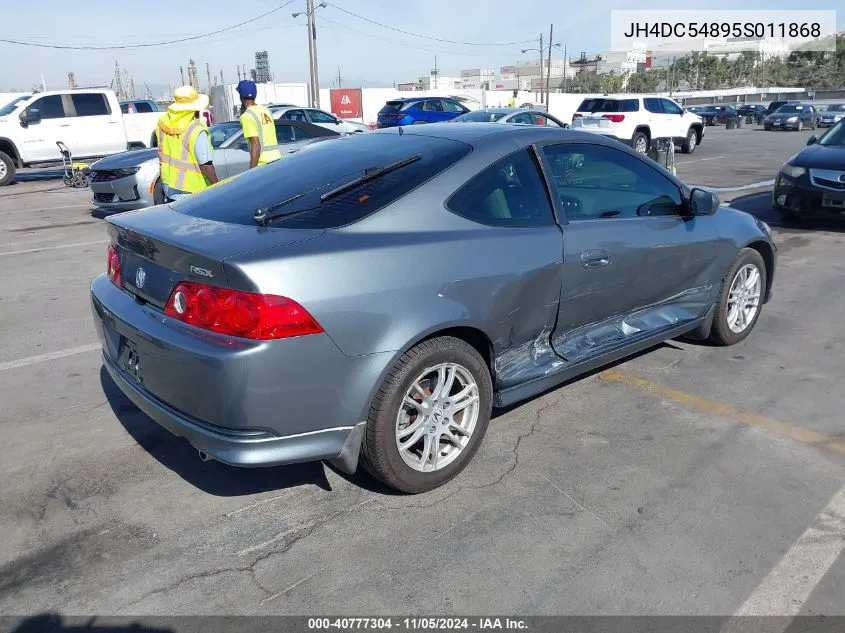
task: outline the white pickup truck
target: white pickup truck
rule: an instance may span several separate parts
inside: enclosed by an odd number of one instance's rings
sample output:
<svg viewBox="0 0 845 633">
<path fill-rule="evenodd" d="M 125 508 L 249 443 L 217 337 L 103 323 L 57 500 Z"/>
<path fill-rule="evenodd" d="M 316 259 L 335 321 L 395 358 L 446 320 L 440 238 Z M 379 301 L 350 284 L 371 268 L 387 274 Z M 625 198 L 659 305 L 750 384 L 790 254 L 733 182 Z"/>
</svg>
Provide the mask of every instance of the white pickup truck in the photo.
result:
<svg viewBox="0 0 845 633">
<path fill-rule="evenodd" d="M 160 113 L 134 114 L 124 115 L 114 92 L 100 89 L 78 89 L 43 92 L 18 98 L 0 108 L 0 186 L 11 183 L 18 168 L 54 163 L 62 159 L 56 142 L 61 140 L 70 150 L 75 159 L 99 158 L 136 147 L 150 147 L 155 145 L 155 128 Z"/>
</svg>

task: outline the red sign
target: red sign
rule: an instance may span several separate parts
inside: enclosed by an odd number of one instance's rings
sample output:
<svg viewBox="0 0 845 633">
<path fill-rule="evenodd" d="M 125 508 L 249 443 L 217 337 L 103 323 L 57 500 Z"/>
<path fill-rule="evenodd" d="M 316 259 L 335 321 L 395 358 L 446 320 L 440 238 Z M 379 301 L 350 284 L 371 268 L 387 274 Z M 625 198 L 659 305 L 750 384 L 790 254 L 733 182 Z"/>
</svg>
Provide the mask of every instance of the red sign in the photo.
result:
<svg viewBox="0 0 845 633">
<path fill-rule="evenodd" d="M 362 101 L 362 90 L 359 88 L 352 88 L 346 89 L 343 88 L 339 89 L 330 89 L 331 112 L 342 119 L 363 118 Z"/>
</svg>

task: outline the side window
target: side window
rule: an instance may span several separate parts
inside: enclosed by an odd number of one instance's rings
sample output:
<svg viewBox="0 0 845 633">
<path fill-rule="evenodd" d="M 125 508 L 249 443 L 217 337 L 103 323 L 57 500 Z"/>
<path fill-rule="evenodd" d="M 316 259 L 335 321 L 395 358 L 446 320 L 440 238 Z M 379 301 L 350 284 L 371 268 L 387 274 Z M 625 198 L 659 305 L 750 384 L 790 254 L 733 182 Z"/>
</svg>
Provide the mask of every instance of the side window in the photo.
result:
<svg viewBox="0 0 845 633">
<path fill-rule="evenodd" d="M 61 95 L 51 95 L 40 98 L 30 105 L 30 108 L 38 109 L 42 119 L 46 119 L 63 118 L 67 116 L 65 112 L 62 97 Z"/>
<path fill-rule="evenodd" d="M 423 110 L 426 111 L 439 111 L 437 112 L 443 111 L 443 107 L 439 99 L 426 100 L 428 101 L 423 102 Z"/>
<path fill-rule="evenodd" d="M 445 99 L 441 101 L 444 112 L 461 113 L 465 112 L 463 107 L 457 103 L 450 100 L 445 100 Z"/>
<path fill-rule="evenodd" d="M 319 110 L 312 110 L 314 109 L 308 111 L 311 118 L 312 122 L 317 123 L 326 123 L 335 124 L 337 119 L 333 116 Z"/>
<path fill-rule="evenodd" d="M 294 126 L 277 121 L 275 125 L 277 140 L 279 144 L 291 143 L 295 141 L 294 132 Z"/>
<path fill-rule="evenodd" d="M 129 114 L 130 104 L 126 103 L 122 103 L 124 104 L 120 104 L 121 112 L 125 114 Z"/>
<path fill-rule="evenodd" d="M 135 108 L 136 112 L 141 113 L 149 113 L 153 111 L 151 104 L 144 102 L 140 102 L 135 104 Z"/>
<path fill-rule="evenodd" d="M 646 110 L 653 113 L 657 113 L 662 114 L 663 112 L 660 102 L 660 99 L 654 98 L 646 98 L 643 99 Z"/>
<path fill-rule="evenodd" d="M 574 143 L 545 146 L 543 151 L 549 164 L 559 197 L 568 219 L 572 221 L 679 215 L 682 209 L 681 193 L 674 183 L 642 159 L 630 155 L 618 149 L 599 145 Z"/>
<path fill-rule="evenodd" d="M 555 127 L 559 128 L 561 125 L 549 117 L 545 117 L 541 115 L 536 115 L 537 126 L 538 125 L 550 127 Z"/>
<path fill-rule="evenodd" d="M 297 109 L 295 110 L 289 110 L 284 113 L 281 118 L 283 119 L 299 121 L 308 122 L 304 111 Z"/>
<path fill-rule="evenodd" d="M 678 105 L 671 101 L 667 99 L 661 99 L 662 108 L 664 113 L 669 114 L 675 114 L 679 115 L 683 113 L 682 109 Z"/>
<path fill-rule="evenodd" d="M 468 219 L 485 225 L 507 227 L 532 227 L 553 225 L 555 221 L 547 194 L 534 157 L 527 148 L 504 158 L 471 179 L 448 200 L 447 207 L 453 212 Z"/>
<path fill-rule="evenodd" d="M 107 115 L 111 113 L 109 105 L 104 94 L 100 93 L 72 93 L 71 99 L 77 116 L 81 117 L 90 116 L 100 116 Z"/>
<path fill-rule="evenodd" d="M 508 123 L 520 124 L 524 124 L 531 125 L 535 124 L 535 119 L 533 114 L 527 112 L 516 114 L 509 119 Z"/>
</svg>

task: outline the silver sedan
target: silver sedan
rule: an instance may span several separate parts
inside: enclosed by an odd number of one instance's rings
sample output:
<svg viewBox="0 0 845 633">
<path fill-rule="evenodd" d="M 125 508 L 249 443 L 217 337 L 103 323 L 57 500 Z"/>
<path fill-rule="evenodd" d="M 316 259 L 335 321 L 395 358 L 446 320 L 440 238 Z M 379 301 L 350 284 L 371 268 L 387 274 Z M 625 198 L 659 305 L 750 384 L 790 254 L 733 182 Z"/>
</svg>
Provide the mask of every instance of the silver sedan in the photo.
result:
<svg viewBox="0 0 845 633">
<path fill-rule="evenodd" d="M 556 118 L 542 111 L 522 108 L 485 108 L 469 112 L 453 119 L 452 122 L 463 123 L 504 123 L 530 125 L 536 125 L 548 127 L 565 128 L 570 127 Z"/>
<path fill-rule="evenodd" d="M 160 167 L 156 148 L 123 152 L 98 160 L 91 168 L 90 185 L 93 195 L 92 204 L 104 209 L 115 211 L 126 211 L 162 204 L 164 200 L 160 179 Z M 214 125 L 209 128 L 213 150 L 213 161 L 216 172 L 220 180 L 240 174 L 249 168 L 249 150 L 239 122 L 234 121 Z M 338 137 L 340 133 L 305 122 L 276 120 L 278 147 L 284 154 L 293 153 L 317 141 Z"/>
</svg>

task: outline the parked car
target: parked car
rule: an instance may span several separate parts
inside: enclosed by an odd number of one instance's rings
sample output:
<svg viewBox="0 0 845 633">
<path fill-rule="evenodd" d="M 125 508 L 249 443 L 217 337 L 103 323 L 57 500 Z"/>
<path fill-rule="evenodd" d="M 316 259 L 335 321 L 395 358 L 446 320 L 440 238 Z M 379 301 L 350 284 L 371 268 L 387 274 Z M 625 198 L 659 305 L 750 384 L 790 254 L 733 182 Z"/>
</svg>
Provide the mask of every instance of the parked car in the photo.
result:
<svg viewBox="0 0 845 633">
<path fill-rule="evenodd" d="M 469 112 L 452 119 L 452 122 L 471 123 L 483 122 L 488 123 L 505 123 L 544 126 L 566 128 L 567 124 L 543 111 L 521 109 L 523 108 L 486 108 Z"/>
<path fill-rule="evenodd" d="M 781 168 L 776 178 L 772 196 L 772 203 L 785 217 L 795 219 L 814 217 L 821 218 L 839 218 L 845 220 L 845 118 L 841 120 L 819 137 L 811 136 L 805 148 L 787 161 Z"/>
<path fill-rule="evenodd" d="M 683 153 L 692 153 L 697 145 L 701 144 L 704 133 L 704 127 L 701 117 L 684 109 L 673 100 L 662 97 L 616 96 L 591 97 L 584 99 L 573 116 L 573 126 L 578 119 L 584 119 L 577 125 L 581 129 L 612 137 L 633 147 L 636 152 L 643 154 L 647 152 L 653 139 L 662 138 L 671 138 L 680 145 Z M 601 123 L 602 118 L 611 121 L 611 126 Z"/>
<path fill-rule="evenodd" d="M 17 168 L 61 162 L 61 154 L 56 144 L 59 140 L 71 150 L 74 159 L 90 159 L 124 151 L 133 143 L 143 146 L 154 141 L 157 116 L 148 120 L 149 115 L 123 115 L 114 92 L 100 89 L 78 89 L 43 92 L 17 99 L 0 110 L 0 186 L 12 183 Z"/>
<path fill-rule="evenodd" d="M 99 160 L 91 166 L 89 181 L 93 196 L 91 203 L 103 209 L 114 211 L 124 211 L 138 209 L 164 203 L 164 198 L 160 181 L 160 165 L 156 149 L 127 151 Z M 221 180 L 241 173 L 247 170 L 249 163 L 249 148 L 243 136 L 240 123 L 236 121 L 211 126 L 209 130 L 213 153 L 213 161 L 217 175 Z M 316 141 L 340 136 L 337 132 L 299 121 L 276 120 L 278 147 L 283 153 L 293 153 Z"/>
<path fill-rule="evenodd" d="M 738 115 L 738 111 L 731 106 L 723 105 L 703 105 L 691 106 L 687 110 L 702 118 L 705 124 L 711 126 L 723 124 L 730 118 L 736 118 Z"/>
<path fill-rule="evenodd" d="M 769 227 L 751 215 L 721 205 L 713 192 L 688 186 L 646 158 L 610 139 L 558 128 L 479 124 L 417 126 L 342 137 L 307 149 L 175 203 L 108 218 L 107 272 L 92 281 L 91 299 L 105 367 L 120 389 L 158 424 L 191 442 L 201 458 L 250 467 L 328 459 L 349 473 L 361 462 L 386 484 L 412 494 L 436 488 L 456 476 L 474 456 L 487 429 L 492 406 L 506 407 L 663 340 L 686 335 L 729 346 L 748 337 L 770 295 L 777 253 Z"/>
<path fill-rule="evenodd" d="M 274 106 L 269 108 L 276 120 L 283 119 L 308 123 L 341 133 L 355 133 L 369 131 L 369 127 L 363 123 L 346 120 L 319 109 L 296 106 Z"/>
<path fill-rule="evenodd" d="M 454 99 L 442 97 L 411 97 L 389 100 L 377 115 L 377 128 L 383 128 L 449 121 L 470 111 L 466 106 Z"/>
<path fill-rule="evenodd" d="M 824 110 L 818 113 L 818 125 L 821 127 L 830 127 L 834 125 L 844 118 L 845 118 L 845 103 L 829 104 Z"/>
<path fill-rule="evenodd" d="M 814 107 L 808 104 L 793 103 L 783 105 L 775 112 L 765 118 L 763 124 L 765 130 L 782 129 L 786 130 L 788 129 L 800 131 L 807 127 L 815 129 L 817 122 L 817 114 Z"/>
<path fill-rule="evenodd" d="M 766 112 L 766 107 L 761 104 L 743 104 L 737 108 L 737 114 L 741 116 L 765 116 Z"/>
</svg>

